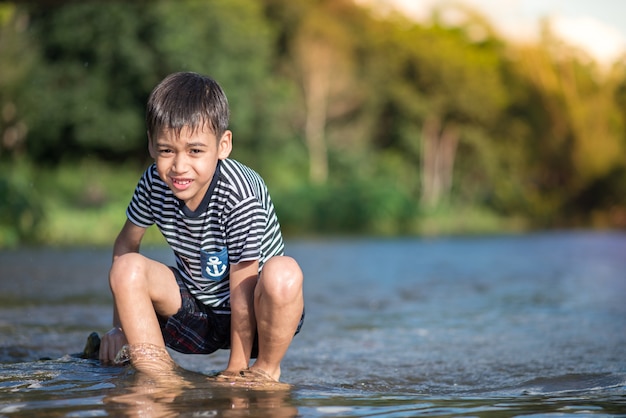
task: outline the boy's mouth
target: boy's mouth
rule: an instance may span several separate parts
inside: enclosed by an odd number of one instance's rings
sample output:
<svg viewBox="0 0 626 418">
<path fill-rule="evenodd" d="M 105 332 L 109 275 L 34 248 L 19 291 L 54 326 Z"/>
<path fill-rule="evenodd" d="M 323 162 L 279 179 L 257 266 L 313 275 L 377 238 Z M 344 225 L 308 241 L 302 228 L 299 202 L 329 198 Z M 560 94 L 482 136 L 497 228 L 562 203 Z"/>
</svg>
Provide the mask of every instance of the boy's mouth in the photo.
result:
<svg viewBox="0 0 626 418">
<path fill-rule="evenodd" d="M 188 179 L 183 179 L 171 178 L 172 183 L 173 187 L 177 189 L 178 190 L 184 190 L 189 187 L 193 181 L 194 180 Z"/>
</svg>

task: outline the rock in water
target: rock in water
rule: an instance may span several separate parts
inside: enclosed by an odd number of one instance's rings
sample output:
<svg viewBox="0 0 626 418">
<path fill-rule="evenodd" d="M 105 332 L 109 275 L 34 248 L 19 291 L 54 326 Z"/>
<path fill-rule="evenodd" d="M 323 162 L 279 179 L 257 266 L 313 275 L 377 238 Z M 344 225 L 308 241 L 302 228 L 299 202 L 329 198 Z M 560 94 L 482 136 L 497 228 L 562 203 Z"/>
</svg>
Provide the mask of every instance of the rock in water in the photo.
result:
<svg viewBox="0 0 626 418">
<path fill-rule="evenodd" d="M 82 353 L 81 358 L 88 359 L 99 359 L 99 352 L 101 340 L 97 332 L 93 332 L 88 336 L 86 344 Z"/>
</svg>

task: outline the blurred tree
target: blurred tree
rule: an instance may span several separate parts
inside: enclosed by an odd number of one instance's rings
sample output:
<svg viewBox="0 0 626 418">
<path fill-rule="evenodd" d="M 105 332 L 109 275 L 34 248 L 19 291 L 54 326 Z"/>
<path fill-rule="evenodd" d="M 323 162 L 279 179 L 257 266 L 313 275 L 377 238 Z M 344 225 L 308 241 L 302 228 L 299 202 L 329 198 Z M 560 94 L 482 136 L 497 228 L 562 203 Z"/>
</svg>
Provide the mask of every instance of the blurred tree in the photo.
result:
<svg viewBox="0 0 626 418">
<path fill-rule="evenodd" d="M 27 13 L 12 3 L 0 3 L 0 247 L 12 247 L 24 242 L 33 242 L 38 240 L 43 217 L 43 206 L 33 186 L 34 174 L 26 154 L 26 140 L 28 129 L 22 97 L 22 92 L 29 82 L 31 73 L 37 61 L 37 57 L 27 33 L 29 21 Z"/>
<path fill-rule="evenodd" d="M 508 216 L 521 213 L 552 225 L 561 218 L 579 219 L 602 208 L 607 213 L 624 213 L 624 144 L 626 74 L 623 64 L 612 72 L 602 71 L 587 57 L 562 45 L 547 33 L 540 43 L 520 46 L 501 41 L 484 18 L 463 6 L 442 6 L 428 23 L 417 23 L 397 14 L 385 14 L 351 0 L 164 0 L 127 2 L 95 0 L 87 2 L 35 1 L 0 4 L 0 163 L 24 156 L 25 178 L 36 175 L 27 160 L 54 164 L 87 156 L 116 162 L 127 159 L 144 162 L 147 157 L 143 120 L 145 101 L 150 90 L 166 74 L 176 71 L 197 71 L 217 78 L 229 96 L 236 147 L 233 156 L 260 170 L 276 192 L 277 206 L 295 231 L 414 232 L 419 208 L 437 208 L 445 204 L 488 207 Z M 26 208 L 28 193 L 13 193 L 24 185 L 8 176 L 0 187 L 13 197 L 12 208 Z"/>
<path fill-rule="evenodd" d="M 35 176 L 32 164 L 19 158 L 10 163 L 0 160 L 0 247 L 13 247 L 25 242 L 33 243 L 38 241 L 41 237 L 41 226 L 44 222 L 45 212 L 38 191 L 34 185 Z"/>
<path fill-rule="evenodd" d="M 456 163 L 458 146 L 465 148 L 461 159 L 471 160 L 475 168 L 489 166 L 482 161 L 494 158 L 489 149 L 493 147 L 490 131 L 506 108 L 508 97 L 501 75 L 499 42 L 491 36 L 491 30 L 484 21 L 472 21 L 474 25 L 484 25 L 483 36 L 477 39 L 474 30 L 471 37 L 464 28 L 446 27 L 436 20 L 432 27 L 423 27 L 400 18 L 382 26 L 379 34 L 373 66 L 375 73 L 372 85 L 378 88 L 380 112 L 376 142 L 380 148 L 400 152 L 408 168 L 407 173 L 415 173 L 419 166 L 420 201 L 427 207 L 435 206 L 450 195 Z M 472 182 L 491 181 L 496 172 L 486 172 L 478 179 L 459 170 L 459 188 L 477 188 Z"/>
<path fill-rule="evenodd" d="M 209 75 L 220 83 L 228 96 L 232 113 L 232 126 L 236 143 L 243 146 L 234 148 L 251 160 L 258 160 L 260 145 L 270 146 L 278 132 L 271 112 L 276 110 L 276 101 L 284 100 L 281 94 L 274 94 L 278 83 L 272 79 L 271 66 L 273 35 L 265 20 L 261 6 L 256 0 L 213 0 L 207 1 L 185 0 L 181 1 L 158 1 L 154 8 L 154 21 L 159 30 L 155 30 L 154 47 L 159 59 L 158 72 L 162 75 L 176 71 L 193 71 Z"/>
<path fill-rule="evenodd" d="M 527 100 L 524 104 L 531 129 L 526 144 L 526 175 L 530 181 L 525 183 L 526 194 L 535 215 L 553 223 L 557 217 L 576 210 L 571 205 L 580 193 L 624 163 L 624 140 L 623 136 L 624 120 L 615 100 L 617 79 L 601 71 L 594 62 L 550 35 L 549 28 L 545 30 L 543 43 L 517 47 L 512 67 L 526 84 Z"/>
<path fill-rule="evenodd" d="M 0 160 L 9 157 L 20 156 L 25 153 L 25 141 L 29 127 L 24 120 L 24 109 L 21 102 L 21 93 L 29 81 L 29 75 L 35 65 L 36 57 L 29 38 L 26 33 L 28 28 L 28 14 L 11 3 L 0 3 L 0 63 L 5 63 L 0 65 Z"/>
<path fill-rule="evenodd" d="M 103 157 L 121 159 L 146 155 L 143 114 L 148 93 L 166 74 L 176 71 L 195 71 L 212 76 L 222 84 L 231 102 L 233 128 L 236 132 L 236 138 L 247 146 L 240 148 L 248 158 L 257 159 L 259 144 L 265 141 L 271 146 L 285 139 L 271 112 L 288 110 L 280 82 L 271 77 L 272 34 L 265 21 L 259 3 L 252 0 L 171 1 L 163 0 L 155 2 L 91 2 L 31 7 L 33 38 L 39 41 L 43 63 L 34 74 L 26 94 L 29 113 L 29 151 L 35 159 L 53 162 L 93 153 Z"/>
<path fill-rule="evenodd" d="M 285 19 L 279 23 L 282 31 L 278 39 L 279 43 L 278 48 L 283 69 L 299 84 L 302 97 L 302 134 L 307 148 L 309 160 L 309 180 L 315 184 L 325 184 L 329 174 L 329 146 L 327 142 L 327 131 L 329 123 L 341 119 L 358 107 L 362 94 L 358 87 L 354 55 L 359 33 L 355 28 L 364 12 L 350 0 L 311 0 L 301 2 L 296 6 L 285 0 L 266 0 L 266 12 L 270 18 Z"/>
<path fill-rule="evenodd" d="M 355 47 L 355 34 L 345 18 L 345 14 L 353 12 L 355 8 L 351 2 L 335 1 L 321 3 L 305 17 L 293 42 L 293 60 L 302 88 L 305 106 L 304 136 L 309 154 L 309 179 L 316 184 L 324 184 L 328 177 L 328 153 L 326 141 L 326 131 L 329 119 L 338 118 L 358 104 L 360 93 L 356 86 L 355 61 L 354 57 Z"/>
<path fill-rule="evenodd" d="M 74 158 L 95 152 L 102 157 L 124 158 L 129 153 L 144 149 L 142 142 L 144 129 L 142 109 L 149 90 L 156 80 L 153 70 L 156 61 L 149 44 L 150 23 L 144 17 L 142 3 L 95 2 L 70 3 L 49 7 L 32 7 L 32 34 L 41 46 L 42 64 L 34 72 L 26 94 L 29 113 L 29 128 L 28 147 L 30 155 L 38 160 L 54 163 L 66 158 Z"/>
</svg>

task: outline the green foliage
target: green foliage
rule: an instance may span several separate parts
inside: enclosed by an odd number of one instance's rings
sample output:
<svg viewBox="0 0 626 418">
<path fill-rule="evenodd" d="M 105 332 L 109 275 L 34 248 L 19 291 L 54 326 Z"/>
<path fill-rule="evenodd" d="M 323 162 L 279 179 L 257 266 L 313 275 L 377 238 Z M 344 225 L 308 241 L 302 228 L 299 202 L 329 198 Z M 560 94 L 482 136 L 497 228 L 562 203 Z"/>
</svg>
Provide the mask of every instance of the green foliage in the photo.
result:
<svg viewBox="0 0 626 418">
<path fill-rule="evenodd" d="M 124 214 L 143 168 L 135 164 L 105 164 L 95 159 L 86 159 L 81 161 L 66 163 L 57 169 L 41 168 L 36 170 L 38 179 L 37 186 L 39 191 L 38 198 L 41 206 L 45 207 L 46 221 L 39 226 L 38 239 L 50 245 L 62 246 L 87 244 L 110 247 L 125 220 Z M 149 245 L 163 243 L 163 239 L 155 228 L 150 228 L 144 242 Z"/>
<path fill-rule="evenodd" d="M 560 43 L 545 30 L 543 42 L 519 47 L 497 37 L 485 19 L 468 9 L 456 9 L 466 19 L 456 26 L 445 25 L 437 13 L 430 21 L 418 23 L 396 14 L 383 15 L 351 0 L 164 0 L 130 2 L 97 0 L 86 2 L 0 2 L 0 212 L 0 247 L 27 242 L 104 244 L 111 241 L 123 221 L 126 204 L 147 159 L 144 119 L 145 100 L 155 84 L 171 71 L 195 71 L 211 75 L 223 85 L 232 108 L 233 156 L 260 172 L 269 184 L 285 231 L 292 234 L 429 234 L 575 225 L 626 226 L 626 161 L 623 156 L 626 139 L 626 63 L 620 62 L 608 71 Z"/>
<path fill-rule="evenodd" d="M 617 86 L 615 74 L 604 73 L 595 65 L 580 56 L 576 51 L 561 47 L 556 55 L 552 52 L 559 43 L 548 36 L 542 44 L 519 47 L 512 55 L 509 69 L 511 84 L 519 95 L 513 107 L 515 124 L 525 123 L 522 141 L 518 149 L 522 160 L 518 176 L 518 186 L 526 200 L 524 212 L 541 225 L 566 225 L 570 222 L 591 222 L 590 211 L 578 204 L 590 188 L 624 166 L 623 152 L 624 148 L 623 128 L 625 119 L 620 114 L 619 104 L 615 97 Z M 626 73 L 622 72 L 618 78 L 623 80 Z"/>
<path fill-rule="evenodd" d="M 186 0 L 182 1 L 157 1 L 152 10 L 152 17 L 156 27 L 152 41 L 154 50 L 159 59 L 159 76 L 176 71 L 193 71 L 206 74 L 218 80 L 228 95 L 232 116 L 232 129 L 245 146 L 254 142 L 267 127 L 271 119 L 264 111 L 273 109 L 272 96 L 276 83 L 271 76 L 272 34 L 267 23 L 262 16 L 259 2 L 252 0 L 213 0 L 207 1 Z"/>
<path fill-rule="evenodd" d="M 100 2 L 70 3 L 38 13 L 38 9 L 33 10 L 31 31 L 39 49 L 40 64 L 32 69 L 33 74 L 21 94 L 29 129 L 28 152 L 36 160 L 56 163 L 68 159 L 76 159 L 90 153 L 119 161 L 145 155 L 144 114 L 145 101 L 150 91 L 166 74 L 177 71 L 195 71 L 210 75 L 219 81 L 227 92 L 232 110 L 232 128 L 243 149 L 251 149 L 247 156 L 254 160 L 258 156 L 257 143 L 275 147 L 284 142 L 289 132 L 272 117 L 278 112 L 290 113 L 287 103 L 291 100 L 289 84 L 270 75 L 273 37 L 258 2 L 251 0 L 173 1 L 163 0 L 151 4 L 128 2 Z"/>
<path fill-rule="evenodd" d="M 28 21 L 28 15 L 11 3 L 0 3 L 0 64 L 0 80 L 0 159 L 5 159 L 9 156 L 18 156 L 24 153 L 26 136 L 28 131 L 28 127 L 23 118 L 23 107 L 20 99 L 22 90 L 29 82 L 29 75 L 36 62 L 36 54 L 32 52 L 31 44 L 27 35 Z"/>
<path fill-rule="evenodd" d="M 40 228 L 44 221 L 44 206 L 39 199 L 39 194 L 35 185 L 34 171 L 31 165 L 22 161 L 11 164 L 0 164 L 0 209 L 0 247 L 12 247 L 22 243 L 37 243 L 41 237 Z"/>
<path fill-rule="evenodd" d="M 332 183 L 323 187 L 311 185 L 302 187 L 287 193 L 275 195 L 274 200 L 283 228 L 287 234 L 328 234 L 332 235 L 345 234 L 361 234 L 366 233 L 388 235 L 403 235 L 417 232 L 413 223 L 418 210 L 412 201 L 403 191 L 382 183 L 364 182 Z"/>
<path fill-rule="evenodd" d="M 136 3 L 116 2 L 70 3 L 50 10 L 43 14 L 33 13 L 32 33 L 39 43 L 41 63 L 33 70 L 32 79 L 24 93 L 29 129 L 28 149 L 31 155 L 40 161 L 55 162 L 70 158 L 76 159 L 87 153 L 98 153 L 104 156 L 122 157 L 141 148 L 144 140 L 142 108 L 150 88 L 158 79 L 152 72 L 156 59 L 145 39 L 151 22 L 141 19 L 142 7 Z"/>
</svg>

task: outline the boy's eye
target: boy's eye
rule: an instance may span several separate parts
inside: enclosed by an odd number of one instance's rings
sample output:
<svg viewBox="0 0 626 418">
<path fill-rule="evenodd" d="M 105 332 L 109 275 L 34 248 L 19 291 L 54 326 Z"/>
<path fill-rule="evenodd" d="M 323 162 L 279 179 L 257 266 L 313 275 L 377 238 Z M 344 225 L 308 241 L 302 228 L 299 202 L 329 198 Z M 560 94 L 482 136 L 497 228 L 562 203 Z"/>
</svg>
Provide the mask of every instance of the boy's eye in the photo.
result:
<svg viewBox="0 0 626 418">
<path fill-rule="evenodd" d="M 173 152 L 169 149 L 163 148 L 161 149 L 159 149 L 159 153 L 164 154 L 170 153 Z"/>
</svg>

